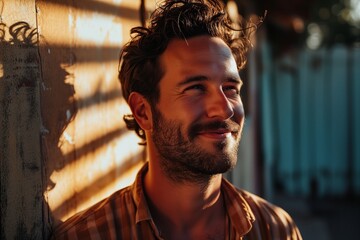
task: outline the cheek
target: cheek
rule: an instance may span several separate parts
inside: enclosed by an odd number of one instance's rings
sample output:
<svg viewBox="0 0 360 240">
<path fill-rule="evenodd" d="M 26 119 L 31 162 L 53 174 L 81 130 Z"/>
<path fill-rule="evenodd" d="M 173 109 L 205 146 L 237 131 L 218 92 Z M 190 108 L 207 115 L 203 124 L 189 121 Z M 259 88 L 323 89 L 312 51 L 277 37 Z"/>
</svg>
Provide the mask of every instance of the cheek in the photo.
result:
<svg viewBox="0 0 360 240">
<path fill-rule="evenodd" d="M 163 128 L 170 127 L 172 128 L 172 132 L 173 136 L 172 137 L 178 136 L 179 131 L 180 131 L 180 135 L 185 138 L 188 134 L 189 130 L 189 128 L 196 118 L 194 114 L 193 113 L 193 109 L 189 108 L 186 106 L 178 104 L 162 104 L 158 105 L 157 110 L 161 112 L 162 117 L 164 121 L 162 126 L 158 126 Z"/>
<path fill-rule="evenodd" d="M 176 119 L 181 119 L 181 121 L 187 122 L 196 119 L 202 115 L 205 108 L 204 109 L 204 104 L 200 101 L 195 102 L 193 101 L 184 101 L 180 103 L 179 102 L 177 103 L 169 104 L 167 108 L 167 112 L 169 117 Z"/>
<path fill-rule="evenodd" d="M 178 124 L 182 136 L 186 139 L 190 137 L 191 139 L 191 129 L 194 124 L 201 121 L 203 118 L 203 111 L 204 107 L 199 104 L 200 103 L 196 104 L 176 104 L 168 111 L 172 114 L 167 114 L 168 118 L 172 120 Z"/>
</svg>

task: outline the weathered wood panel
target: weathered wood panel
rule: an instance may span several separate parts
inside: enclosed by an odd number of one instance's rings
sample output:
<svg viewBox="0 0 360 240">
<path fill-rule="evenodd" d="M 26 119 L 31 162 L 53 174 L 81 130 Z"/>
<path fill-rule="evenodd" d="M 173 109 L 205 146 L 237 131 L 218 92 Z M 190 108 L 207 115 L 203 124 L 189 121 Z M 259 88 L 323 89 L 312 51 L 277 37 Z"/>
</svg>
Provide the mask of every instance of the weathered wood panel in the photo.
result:
<svg viewBox="0 0 360 240">
<path fill-rule="evenodd" d="M 0 212 L 0 239 L 42 239 L 43 233 L 43 220 L 42 215 L 43 203 L 42 166 L 40 144 L 40 107 L 39 94 L 40 72 L 38 48 L 38 40 L 34 2 L 28 1 L 14 1 L 5 2 L 2 7 L 0 33 L 0 148 Z"/>
<path fill-rule="evenodd" d="M 87 1 L 58 0 L 42 1 L 26 1 L 14 0 L 0 3 L 0 135 L 0 153 L 1 161 L 0 184 L 0 239 L 47 239 L 53 227 L 70 216 L 133 181 L 135 174 L 145 158 L 143 148 L 137 144 L 138 140 L 135 134 L 127 131 L 122 120 L 122 115 L 130 111 L 121 96 L 120 85 L 117 79 L 118 59 L 122 44 L 128 39 L 130 28 L 139 24 L 139 11 L 140 1 L 127 0 Z"/>
</svg>

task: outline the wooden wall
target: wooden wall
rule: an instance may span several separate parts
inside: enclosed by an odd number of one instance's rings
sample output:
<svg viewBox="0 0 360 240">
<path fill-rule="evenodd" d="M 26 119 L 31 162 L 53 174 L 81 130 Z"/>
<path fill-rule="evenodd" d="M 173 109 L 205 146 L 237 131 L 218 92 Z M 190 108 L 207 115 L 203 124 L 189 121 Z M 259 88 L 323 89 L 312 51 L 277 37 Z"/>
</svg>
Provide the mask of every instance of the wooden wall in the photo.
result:
<svg viewBox="0 0 360 240">
<path fill-rule="evenodd" d="M 1 160 L 0 205 L 1 209 L 0 222 L 0 239 L 47 239 L 52 228 L 72 215 L 133 181 L 137 169 L 141 166 L 145 157 L 143 147 L 138 145 L 138 138 L 126 129 L 122 120 L 122 115 L 130 111 L 121 96 L 120 85 L 117 79 L 118 59 L 121 46 L 129 38 L 129 28 L 139 24 L 139 13 L 140 1 L 128 0 L 78 1 L 64 0 L 31 0 L 27 1 L 15 0 L 0 2 L 0 125 L 0 154 Z"/>
</svg>

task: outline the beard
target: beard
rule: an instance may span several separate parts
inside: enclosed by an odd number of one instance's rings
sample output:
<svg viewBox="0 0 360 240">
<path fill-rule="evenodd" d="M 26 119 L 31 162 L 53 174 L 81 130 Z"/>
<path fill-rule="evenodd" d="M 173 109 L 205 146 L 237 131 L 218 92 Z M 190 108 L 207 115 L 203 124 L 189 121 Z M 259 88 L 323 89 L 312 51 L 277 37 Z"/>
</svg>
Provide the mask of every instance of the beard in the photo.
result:
<svg viewBox="0 0 360 240">
<path fill-rule="evenodd" d="M 175 182 L 182 182 L 205 183 L 215 175 L 224 173 L 235 167 L 237 160 L 237 155 L 242 126 L 233 120 L 208 122 L 206 123 L 196 122 L 189 126 L 185 134 L 182 131 L 183 123 L 173 120 L 166 120 L 163 116 L 157 109 L 153 109 L 153 130 L 151 134 L 154 144 L 160 156 L 160 166 L 167 177 Z M 215 130 L 221 128 L 230 129 L 235 136 L 231 136 L 231 140 L 227 138 L 222 141 L 213 142 L 211 148 L 204 148 L 201 144 L 197 142 L 199 132 L 209 130 Z"/>
</svg>

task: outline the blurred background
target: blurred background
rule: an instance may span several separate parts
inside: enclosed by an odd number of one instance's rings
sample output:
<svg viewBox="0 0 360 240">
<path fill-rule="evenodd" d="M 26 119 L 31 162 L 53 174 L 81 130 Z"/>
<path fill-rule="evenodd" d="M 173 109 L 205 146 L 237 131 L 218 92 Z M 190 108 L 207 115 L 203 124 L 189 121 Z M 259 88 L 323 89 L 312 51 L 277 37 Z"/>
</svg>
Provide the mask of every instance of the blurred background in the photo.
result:
<svg viewBox="0 0 360 240">
<path fill-rule="evenodd" d="M 122 46 L 129 38 L 130 28 L 144 24 L 158 2 L 154 0 L 18 0 L 8 1 L 0 0 L 0 225 L 0 239 L 48 239 L 52 229 L 62 221 L 132 182 L 137 171 L 147 158 L 136 135 L 126 129 L 121 117 L 130 111 L 122 97 L 117 76 L 119 56 Z M 247 68 L 240 73 L 245 85 L 242 95 L 246 110 L 246 121 L 236 169 L 226 175 L 235 185 L 260 195 L 284 208 L 295 218 L 305 239 L 357 239 L 360 234 L 357 222 L 360 209 L 360 0 L 267 0 L 223 0 L 230 15 L 242 27 L 250 26 L 242 21 L 255 22 L 264 19 L 253 38 L 254 48 L 250 53 Z"/>
<path fill-rule="evenodd" d="M 253 137 L 252 141 L 254 152 L 252 163 L 257 163 L 254 167 L 258 181 L 252 190 L 283 207 L 292 214 L 299 226 L 305 239 L 356 239 L 360 232 L 355 222 L 360 213 L 360 127 L 360 72 L 359 68 L 360 52 L 360 0 L 317 0 L 313 1 L 299 0 L 292 1 L 276 0 L 268 1 L 242 1 L 242 5 L 236 4 L 245 18 L 251 18 L 253 13 L 260 16 L 267 12 L 263 25 L 258 30 L 255 49 L 250 56 L 250 60 L 245 77 L 248 82 L 245 95 L 248 115 L 251 121 L 249 129 Z"/>
</svg>

